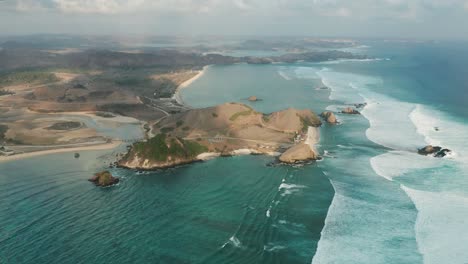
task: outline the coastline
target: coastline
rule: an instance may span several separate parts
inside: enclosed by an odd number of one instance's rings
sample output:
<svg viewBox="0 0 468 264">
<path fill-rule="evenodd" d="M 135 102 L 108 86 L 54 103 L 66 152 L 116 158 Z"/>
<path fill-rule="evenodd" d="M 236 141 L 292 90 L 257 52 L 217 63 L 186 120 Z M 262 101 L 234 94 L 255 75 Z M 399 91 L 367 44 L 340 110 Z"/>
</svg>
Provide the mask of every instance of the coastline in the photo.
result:
<svg viewBox="0 0 468 264">
<path fill-rule="evenodd" d="M 145 167 L 132 166 L 120 164 L 119 163 L 118 167 L 127 169 L 131 170 L 152 171 L 168 169 L 200 162 L 203 162 L 222 157 L 246 156 L 253 155 L 262 155 L 274 157 L 277 157 L 281 155 L 281 153 L 272 151 L 270 152 L 264 152 L 249 148 L 245 148 L 243 149 L 237 149 L 225 154 L 218 152 L 205 152 L 198 155 L 194 158 L 190 160 L 186 160 L 173 164 L 163 165 L 159 166 Z"/>
<path fill-rule="evenodd" d="M 208 66 L 204 66 L 202 70 L 198 71 L 198 72 L 195 76 L 179 85 L 176 90 L 172 98 L 172 99 L 176 100 L 177 103 L 184 106 L 187 106 L 184 102 L 180 94 L 180 91 L 185 88 L 187 87 L 197 80 L 205 74 L 206 70 L 209 66 L 208 64 Z"/>
<path fill-rule="evenodd" d="M 116 148 L 123 143 L 119 139 L 114 139 L 109 143 L 100 142 L 88 143 L 63 145 L 56 145 L 44 146 L 44 148 L 32 151 L 29 151 L 8 156 L 0 156 L 0 163 L 24 159 L 34 157 L 45 155 L 61 153 L 82 151 L 105 150 Z M 117 124 L 140 124 L 140 129 L 143 130 L 141 121 L 134 118 L 117 115 L 112 118 L 106 118 L 98 116 L 92 111 L 74 111 L 72 112 L 67 112 L 49 113 L 50 115 L 76 117 L 84 117 L 89 118 L 95 122 L 106 122 L 106 127 L 110 128 L 112 123 Z M 26 110 L 32 112 L 34 111 L 28 110 Z"/>
<path fill-rule="evenodd" d="M 64 147 L 55 149 L 35 151 L 7 156 L 0 156 L 0 163 L 14 161 L 34 157 L 53 154 L 62 153 L 82 151 L 103 150 L 114 149 L 121 145 L 121 142 L 115 141 L 110 142 L 112 143 L 107 143 L 101 144 L 103 143 L 88 146 L 74 147 Z"/>
</svg>

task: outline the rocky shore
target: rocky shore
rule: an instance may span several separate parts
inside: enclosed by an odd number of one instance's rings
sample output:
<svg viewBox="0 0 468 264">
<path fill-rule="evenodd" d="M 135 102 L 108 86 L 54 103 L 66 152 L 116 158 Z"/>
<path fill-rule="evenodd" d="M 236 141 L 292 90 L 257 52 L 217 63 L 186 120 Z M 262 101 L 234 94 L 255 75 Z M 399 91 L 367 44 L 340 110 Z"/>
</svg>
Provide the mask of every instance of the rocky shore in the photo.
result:
<svg viewBox="0 0 468 264">
<path fill-rule="evenodd" d="M 304 143 L 300 143 L 292 147 L 282 154 L 279 158 L 280 161 L 284 163 L 291 164 L 300 163 L 309 161 L 316 160 L 319 158 L 318 154 L 308 145 Z"/>
<path fill-rule="evenodd" d="M 113 175 L 108 171 L 104 171 L 102 172 L 96 173 L 93 177 L 89 179 L 89 181 L 94 183 L 97 186 L 102 187 L 106 187 L 111 186 L 116 184 L 120 182 L 119 178 L 113 177 Z"/>
</svg>

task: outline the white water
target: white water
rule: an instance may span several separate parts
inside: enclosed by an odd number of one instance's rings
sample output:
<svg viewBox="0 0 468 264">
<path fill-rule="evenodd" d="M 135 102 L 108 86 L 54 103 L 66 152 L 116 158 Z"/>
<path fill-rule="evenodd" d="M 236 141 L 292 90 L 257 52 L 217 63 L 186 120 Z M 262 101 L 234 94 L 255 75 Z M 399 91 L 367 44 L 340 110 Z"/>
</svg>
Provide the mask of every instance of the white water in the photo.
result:
<svg viewBox="0 0 468 264">
<path fill-rule="evenodd" d="M 442 193 L 420 191 L 402 186 L 403 190 L 409 195 L 415 204 L 419 212 L 417 217 L 416 232 L 418 242 L 420 250 L 424 257 L 424 264 L 438 264 L 442 263 L 463 264 L 468 263 L 468 252 L 467 248 L 468 242 L 468 236 L 466 231 L 468 224 L 468 197 L 464 194 L 458 194 L 442 192 Z"/>
<path fill-rule="evenodd" d="M 395 182 L 391 191 L 397 193 L 396 188 L 401 188 L 408 196 L 417 209 L 417 217 L 413 229 L 418 251 L 422 254 L 424 263 L 468 263 L 468 254 L 466 248 L 468 237 L 468 125 L 428 106 L 401 101 L 377 92 L 373 88 L 386 85 L 379 78 L 338 72 L 325 68 L 315 73 L 331 90 L 330 99 L 338 101 L 344 104 L 330 106 L 329 110 L 337 111 L 349 104 L 359 103 L 364 100 L 368 105 L 360 112 L 371 124 L 365 133 L 368 139 L 391 150 L 383 154 L 370 158 L 369 163 L 374 172 L 387 180 Z M 387 204 L 375 203 L 353 198 L 356 195 L 349 195 L 349 186 L 341 185 L 332 179 L 336 193 L 328 214 L 316 254 L 311 263 L 399 263 L 419 263 L 417 256 L 409 262 L 403 258 L 401 262 L 387 258 L 395 253 L 395 257 L 405 254 L 404 246 L 399 253 L 385 248 L 376 251 L 375 247 L 386 247 L 379 240 L 392 239 L 404 223 L 411 224 L 414 220 L 410 217 L 402 221 L 404 210 L 400 210 L 397 203 L 393 204 L 390 195 Z M 452 150 L 454 155 L 442 159 L 418 155 L 416 150 L 428 144 L 438 145 Z M 376 187 L 368 186 L 366 192 L 381 196 L 387 195 L 376 191 Z M 356 122 L 353 118 L 343 117 L 344 122 Z M 350 146 L 343 146 L 343 152 Z M 377 218 L 380 223 L 373 223 Z M 390 90 L 394 87 L 384 87 Z"/>
<path fill-rule="evenodd" d="M 307 186 L 292 184 L 283 183 L 279 186 L 278 190 L 283 193 L 281 193 L 281 196 L 284 196 L 299 192 L 303 189 L 308 187 L 305 187 Z"/>
<path fill-rule="evenodd" d="M 279 70 L 278 73 L 283 79 L 287 80 L 291 80 L 292 78 L 285 72 L 281 70 Z"/>
</svg>

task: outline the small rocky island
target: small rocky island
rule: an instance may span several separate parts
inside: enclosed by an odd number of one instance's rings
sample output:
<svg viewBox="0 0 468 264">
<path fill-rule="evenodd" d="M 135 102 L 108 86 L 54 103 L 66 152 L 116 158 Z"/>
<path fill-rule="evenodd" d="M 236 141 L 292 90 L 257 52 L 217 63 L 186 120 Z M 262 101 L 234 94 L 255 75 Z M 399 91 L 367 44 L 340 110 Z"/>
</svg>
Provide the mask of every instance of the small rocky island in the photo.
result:
<svg viewBox="0 0 468 264">
<path fill-rule="evenodd" d="M 320 117 L 321 116 L 327 123 L 333 124 L 337 124 L 338 122 L 338 121 L 334 113 L 329 111 L 328 111 L 321 113 Z"/>
<path fill-rule="evenodd" d="M 113 177 L 111 173 L 108 171 L 104 171 L 102 172 L 96 173 L 93 177 L 89 179 L 89 181 L 94 183 L 96 186 L 105 187 L 111 186 L 116 184 L 119 182 L 119 178 Z"/>
<path fill-rule="evenodd" d="M 248 96 L 248 101 L 252 102 L 256 102 L 261 100 L 257 97 L 255 96 L 250 96 L 249 98 Z"/>
<path fill-rule="evenodd" d="M 451 150 L 437 146 L 435 146 L 429 145 L 425 147 L 418 150 L 418 152 L 420 155 L 424 155 L 426 156 L 431 155 L 435 157 L 440 158 L 444 157 L 451 153 Z"/>
<path fill-rule="evenodd" d="M 348 107 L 346 108 L 341 111 L 341 113 L 346 114 L 357 115 L 361 113 L 355 109 L 352 108 L 352 107 Z"/>
<path fill-rule="evenodd" d="M 245 104 L 235 103 L 227 103 L 218 106 L 200 109 L 194 109 L 167 117 L 152 127 L 152 132 L 156 136 L 144 142 L 135 143 L 124 157 L 117 163 L 121 167 L 142 170 L 151 170 L 171 167 L 203 160 L 211 157 L 236 155 L 241 154 L 256 154 L 279 155 L 286 150 L 279 160 L 286 163 L 294 163 L 316 159 L 320 156 L 312 146 L 318 141 L 318 127 L 322 124 L 318 116 L 310 110 L 299 110 L 291 108 L 269 114 L 260 113 Z"/>
</svg>

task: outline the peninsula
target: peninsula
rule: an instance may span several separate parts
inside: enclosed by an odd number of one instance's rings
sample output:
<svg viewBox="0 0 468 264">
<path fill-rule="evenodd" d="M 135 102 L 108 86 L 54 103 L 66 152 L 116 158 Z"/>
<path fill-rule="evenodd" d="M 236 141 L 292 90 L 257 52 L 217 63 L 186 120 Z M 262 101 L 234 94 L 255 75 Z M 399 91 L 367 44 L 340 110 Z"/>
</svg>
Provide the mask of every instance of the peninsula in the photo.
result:
<svg viewBox="0 0 468 264">
<path fill-rule="evenodd" d="M 134 169 L 148 170 L 166 168 L 202 160 L 210 157 L 249 154 L 279 155 L 284 152 L 279 159 L 286 164 L 318 159 L 319 155 L 313 146 L 318 139 L 314 135 L 312 142 L 308 134 L 319 135 L 315 131 L 322 124 L 318 116 L 310 110 L 299 110 L 290 108 L 282 111 L 266 114 L 258 112 L 246 105 L 238 103 L 227 103 L 218 106 L 201 109 L 195 109 L 171 116 L 154 125 L 152 133 L 158 135 L 144 142 L 140 142 L 133 145 L 130 150 L 117 164 L 122 167 Z"/>
</svg>

